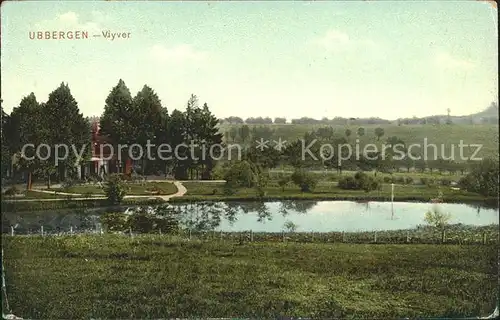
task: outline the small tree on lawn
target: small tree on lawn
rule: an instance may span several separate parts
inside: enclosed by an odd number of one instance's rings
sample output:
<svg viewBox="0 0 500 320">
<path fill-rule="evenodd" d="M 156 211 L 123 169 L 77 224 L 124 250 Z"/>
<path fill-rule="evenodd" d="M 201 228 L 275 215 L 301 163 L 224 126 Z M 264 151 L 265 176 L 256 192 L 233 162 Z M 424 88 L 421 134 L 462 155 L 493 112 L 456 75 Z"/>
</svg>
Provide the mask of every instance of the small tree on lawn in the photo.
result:
<svg viewBox="0 0 500 320">
<path fill-rule="evenodd" d="M 126 194 L 126 187 L 119 174 L 113 174 L 108 177 L 104 189 L 106 196 L 108 200 L 111 204 L 120 204 L 125 196 Z"/>
<path fill-rule="evenodd" d="M 425 222 L 430 225 L 436 228 L 442 232 L 442 242 L 444 242 L 445 238 L 445 230 L 448 225 L 451 218 L 451 214 L 443 212 L 437 205 L 434 205 L 430 210 L 426 212 L 424 219 Z"/>
</svg>

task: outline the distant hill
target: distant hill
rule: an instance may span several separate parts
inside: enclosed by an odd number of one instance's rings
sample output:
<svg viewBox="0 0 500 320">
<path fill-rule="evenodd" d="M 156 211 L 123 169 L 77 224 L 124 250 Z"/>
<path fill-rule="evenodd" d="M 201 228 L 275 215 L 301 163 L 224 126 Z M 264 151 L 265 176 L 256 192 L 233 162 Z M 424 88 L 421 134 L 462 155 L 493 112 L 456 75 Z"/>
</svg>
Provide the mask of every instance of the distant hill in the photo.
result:
<svg viewBox="0 0 500 320">
<path fill-rule="evenodd" d="M 274 120 L 268 117 L 263 118 L 261 117 L 244 119 L 234 116 L 219 120 L 221 124 L 259 124 L 263 125 L 270 124 L 286 124 L 284 123 L 295 124 L 336 125 L 372 125 L 397 124 L 401 125 L 420 124 L 445 124 L 449 121 L 456 124 L 497 124 L 499 118 L 498 113 L 499 111 L 497 102 L 492 102 L 489 107 L 480 112 L 468 115 L 460 116 L 450 116 L 448 119 L 448 115 L 435 115 L 424 117 L 401 118 L 394 120 L 381 119 L 377 117 L 363 118 L 350 118 L 336 117 L 332 119 L 325 118 L 317 119 L 306 117 L 295 119 L 276 118 Z"/>
</svg>

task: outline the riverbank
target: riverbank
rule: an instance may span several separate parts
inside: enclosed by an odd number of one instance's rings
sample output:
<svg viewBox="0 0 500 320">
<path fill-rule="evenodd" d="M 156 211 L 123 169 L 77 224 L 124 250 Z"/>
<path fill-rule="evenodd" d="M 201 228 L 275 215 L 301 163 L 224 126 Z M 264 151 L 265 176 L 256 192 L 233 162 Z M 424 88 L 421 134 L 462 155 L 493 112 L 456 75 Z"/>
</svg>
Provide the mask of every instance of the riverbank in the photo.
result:
<svg viewBox="0 0 500 320">
<path fill-rule="evenodd" d="M 263 242 L 238 244 L 233 242 L 185 240 L 166 236 L 143 235 L 132 238 L 113 235 L 97 236 L 49 237 L 4 237 L 6 279 L 10 305 L 16 315 L 26 318 L 132 318 L 241 317 L 274 318 L 281 316 L 328 318 L 468 317 L 490 315 L 495 306 L 496 297 L 497 251 L 496 246 L 418 245 L 286 243 Z"/>
</svg>

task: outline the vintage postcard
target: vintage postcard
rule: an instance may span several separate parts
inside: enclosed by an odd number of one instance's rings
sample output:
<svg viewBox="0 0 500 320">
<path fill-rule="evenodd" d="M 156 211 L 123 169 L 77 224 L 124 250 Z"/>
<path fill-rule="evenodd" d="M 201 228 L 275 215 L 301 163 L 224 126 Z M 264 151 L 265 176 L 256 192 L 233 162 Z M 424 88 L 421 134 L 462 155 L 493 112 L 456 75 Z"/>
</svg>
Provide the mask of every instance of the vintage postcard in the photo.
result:
<svg viewBox="0 0 500 320">
<path fill-rule="evenodd" d="M 1 4 L 1 141 L 2 301 L 3 319 L 355 319 L 490 318 L 499 317 L 499 209 L 498 12 L 494 1 L 6 1 Z"/>
</svg>

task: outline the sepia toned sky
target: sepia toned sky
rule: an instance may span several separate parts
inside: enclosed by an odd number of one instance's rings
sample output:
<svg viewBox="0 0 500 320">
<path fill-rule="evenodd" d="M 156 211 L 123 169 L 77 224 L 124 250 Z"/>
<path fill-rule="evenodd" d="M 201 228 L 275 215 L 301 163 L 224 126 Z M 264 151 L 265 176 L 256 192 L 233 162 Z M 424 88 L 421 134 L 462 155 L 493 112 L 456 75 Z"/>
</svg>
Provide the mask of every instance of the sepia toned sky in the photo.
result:
<svg viewBox="0 0 500 320">
<path fill-rule="evenodd" d="M 498 83 L 497 12 L 490 4 L 476 1 L 434 1 L 264 2 L 111 2 L 97 1 L 23 2 L 3 2 L 1 8 L 1 96 L 6 112 L 18 105 L 22 97 L 34 91 L 39 101 L 46 101 L 49 93 L 62 82 L 67 82 L 83 113 L 88 116 L 101 114 L 109 91 L 122 77 L 134 96 L 145 84 L 154 88 L 166 108 L 183 110 L 191 93 L 197 94 L 201 102 L 206 102 L 218 117 L 239 116 L 244 118 L 262 116 L 279 117 L 378 117 L 391 118 L 445 114 L 448 107 L 454 116 L 481 111 L 497 99 Z M 88 31 L 90 39 L 74 40 L 30 39 L 29 31 Z M 130 38 L 110 40 L 92 35 L 108 31 L 130 33 Z"/>
</svg>

